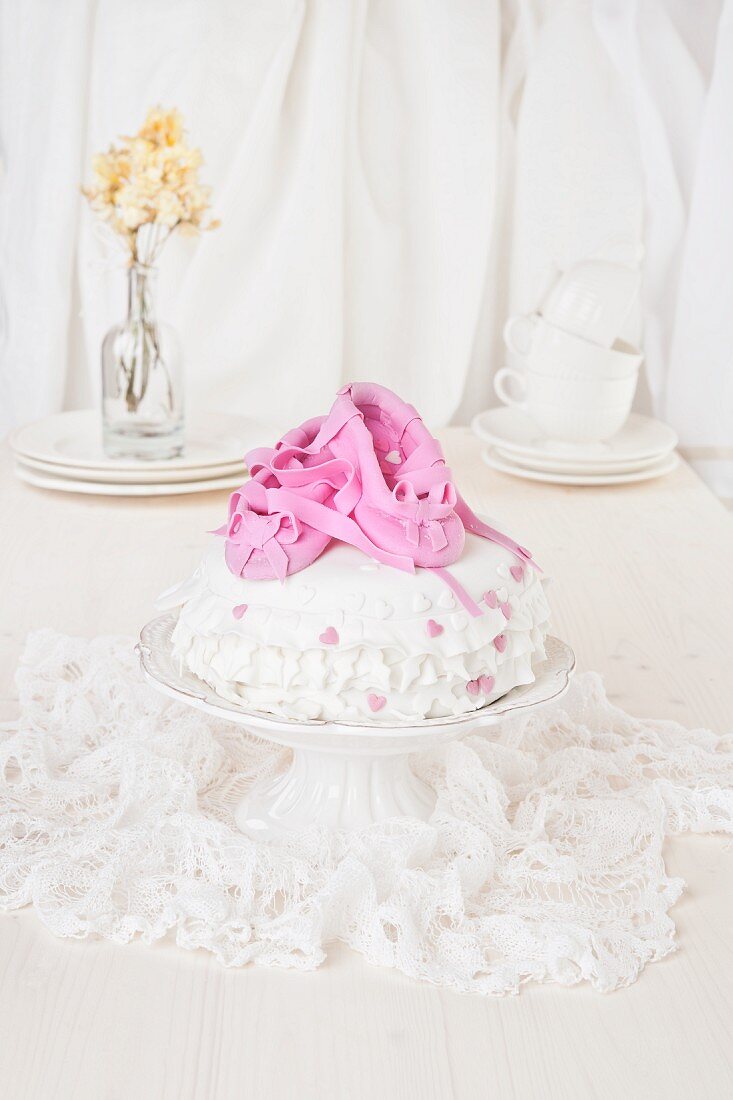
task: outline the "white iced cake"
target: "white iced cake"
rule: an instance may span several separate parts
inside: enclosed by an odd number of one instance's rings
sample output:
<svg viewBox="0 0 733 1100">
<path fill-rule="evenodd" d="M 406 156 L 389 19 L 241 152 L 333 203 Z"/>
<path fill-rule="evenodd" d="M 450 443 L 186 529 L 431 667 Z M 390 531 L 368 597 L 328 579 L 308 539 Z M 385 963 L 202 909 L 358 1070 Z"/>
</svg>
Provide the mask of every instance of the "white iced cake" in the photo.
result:
<svg viewBox="0 0 733 1100">
<path fill-rule="evenodd" d="M 333 543 L 309 568 L 279 580 L 248 580 L 229 571 L 225 561 L 223 540 L 217 540 L 190 580 L 162 598 L 161 606 L 181 606 L 173 638 L 175 658 L 226 700 L 286 718 L 352 722 L 403 723 L 461 714 L 486 705 L 517 685 L 533 682 L 533 664 L 542 659 L 549 611 L 541 579 L 531 566 L 521 565 L 508 549 L 468 533 L 464 551 L 449 571 L 455 586 L 434 570 L 419 568 L 412 574 L 381 565 L 345 543 Z"/>
</svg>

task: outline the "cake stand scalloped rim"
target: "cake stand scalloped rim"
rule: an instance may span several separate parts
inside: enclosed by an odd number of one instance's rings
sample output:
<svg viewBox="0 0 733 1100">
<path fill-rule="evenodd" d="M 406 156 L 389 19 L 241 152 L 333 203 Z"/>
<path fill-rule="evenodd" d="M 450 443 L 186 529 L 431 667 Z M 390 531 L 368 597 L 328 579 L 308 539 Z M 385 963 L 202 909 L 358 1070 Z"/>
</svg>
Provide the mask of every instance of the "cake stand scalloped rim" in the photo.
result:
<svg viewBox="0 0 733 1100">
<path fill-rule="evenodd" d="M 235 722 L 261 734 L 264 738 L 289 746 L 306 745 L 308 738 L 322 734 L 328 737 L 381 739 L 440 740 L 462 736 L 472 729 L 494 725 L 514 712 L 558 700 L 567 689 L 576 664 L 574 652 L 567 643 L 551 635 L 545 639 L 547 658 L 536 667 L 534 683 L 518 686 L 487 706 L 458 716 L 426 719 L 419 723 L 382 723 L 330 722 L 323 720 L 293 720 L 241 707 L 213 694 L 205 683 L 188 671 L 177 669 L 172 657 L 171 634 L 177 619 L 177 611 L 156 617 L 143 627 L 137 649 L 143 673 L 152 686 L 173 698 L 198 708 L 218 718 Z"/>
</svg>

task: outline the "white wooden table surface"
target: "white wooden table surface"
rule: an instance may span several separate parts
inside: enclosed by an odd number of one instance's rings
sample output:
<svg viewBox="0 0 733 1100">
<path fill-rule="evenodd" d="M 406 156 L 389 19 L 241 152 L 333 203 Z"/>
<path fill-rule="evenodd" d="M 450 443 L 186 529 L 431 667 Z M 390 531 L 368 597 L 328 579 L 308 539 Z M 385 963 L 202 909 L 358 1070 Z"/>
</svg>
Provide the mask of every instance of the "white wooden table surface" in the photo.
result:
<svg viewBox="0 0 733 1100">
<path fill-rule="evenodd" d="M 469 1098 L 720 1098 L 733 1095 L 733 855 L 720 838 L 684 837 L 667 845 L 668 867 L 688 881 L 688 889 L 674 911 L 680 949 L 628 989 L 604 997 L 587 988 L 525 987 L 517 998 L 491 999 L 454 994 L 369 966 L 337 944 L 321 970 L 310 975 L 265 969 L 225 970 L 209 956 L 160 945 L 153 948 L 55 940 L 29 911 L 0 916 L 0 1096 L 5 1100 L 290 1098 L 328 1100 L 465 1100 Z M 639 715 L 673 718 L 723 731 L 733 726 L 733 520 L 685 465 L 661 482 L 596 490 L 533 485 L 491 472 L 480 463 L 480 444 L 461 428 L 442 433 L 448 458 L 471 504 L 492 514 L 532 549 L 552 578 L 553 631 L 573 644 L 581 667 L 601 670 L 613 701 Z M 195 567 L 210 528 L 222 519 L 226 493 L 142 501 L 54 494 L 20 485 L 13 477 L 8 453 L 0 454 L 0 718 L 15 715 L 13 670 L 27 631 L 45 626 L 80 635 L 138 632 L 158 592 Z"/>
</svg>

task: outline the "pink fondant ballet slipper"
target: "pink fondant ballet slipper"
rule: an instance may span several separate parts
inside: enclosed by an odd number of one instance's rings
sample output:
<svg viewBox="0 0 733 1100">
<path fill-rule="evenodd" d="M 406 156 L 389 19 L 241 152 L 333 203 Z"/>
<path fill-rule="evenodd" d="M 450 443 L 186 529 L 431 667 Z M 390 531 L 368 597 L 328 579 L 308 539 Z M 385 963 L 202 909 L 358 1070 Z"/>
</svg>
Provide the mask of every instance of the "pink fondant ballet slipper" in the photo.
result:
<svg viewBox="0 0 733 1100">
<path fill-rule="evenodd" d="M 446 467 L 440 447 L 424 426 L 417 412 L 386 388 L 368 383 L 356 383 L 342 388 L 319 434 L 322 441 L 328 440 L 328 450 L 353 470 L 361 490 L 353 506 L 353 518 L 369 540 L 391 555 L 410 557 L 416 566 L 437 567 L 449 564 L 459 558 L 464 542 L 463 526 L 454 512 L 456 496 L 450 471 Z"/>
<path fill-rule="evenodd" d="M 330 540 L 328 535 L 306 524 L 300 523 L 292 511 L 278 507 L 272 497 L 273 490 L 266 489 L 260 482 L 253 480 L 230 496 L 228 524 L 214 532 L 226 537 L 225 558 L 229 570 L 236 575 L 251 579 L 275 579 L 284 580 L 286 575 L 304 568 L 318 557 Z"/>
<path fill-rule="evenodd" d="M 371 540 L 393 554 L 409 554 L 417 566 L 440 569 L 458 559 L 463 549 L 466 530 L 504 546 L 522 562 L 536 567 L 530 552 L 510 538 L 477 518 L 454 487 L 451 470 L 446 467 L 441 447 L 424 425 L 416 410 L 384 387 L 368 383 L 354 383 L 342 389 L 319 433 L 329 432 L 331 417 L 341 426 L 331 439 L 330 448 L 334 454 L 342 454 L 358 469 L 363 491 L 353 516 Z"/>
</svg>

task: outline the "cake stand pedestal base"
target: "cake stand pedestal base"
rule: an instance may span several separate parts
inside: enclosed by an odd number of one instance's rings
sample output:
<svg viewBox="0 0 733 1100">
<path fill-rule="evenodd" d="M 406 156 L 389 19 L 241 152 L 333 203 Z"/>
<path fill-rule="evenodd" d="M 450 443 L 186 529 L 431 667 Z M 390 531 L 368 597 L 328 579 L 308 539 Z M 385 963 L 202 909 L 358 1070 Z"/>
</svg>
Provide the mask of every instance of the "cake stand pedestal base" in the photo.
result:
<svg viewBox="0 0 733 1100">
<path fill-rule="evenodd" d="M 407 816 L 425 820 L 432 814 L 436 799 L 434 791 L 412 773 L 407 755 L 347 755 L 339 753 L 295 749 L 292 761 L 287 771 L 274 778 L 256 784 L 240 803 L 235 812 L 236 823 L 241 830 L 256 839 L 272 840 L 292 832 L 300 832 L 315 824 L 334 829 L 357 829 L 387 818 Z"/>
<path fill-rule="evenodd" d="M 429 818 L 435 804 L 435 793 L 413 774 L 409 762 L 410 755 L 494 726 L 508 716 L 558 700 L 567 689 L 576 661 L 567 643 L 550 636 L 545 639 L 546 658 L 534 666 L 534 682 L 518 686 L 488 705 L 457 717 L 425 720 L 417 724 L 398 726 L 285 719 L 247 709 L 220 698 L 174 659 L 171 636 L 176 622 L 176 613 L 168 613 L 148 623 L 142 630 L 138 651 L 144 676 L 155 688 L 175 700 L 234 723 L 253 734 L 293 750 L 293 758 L 287 772 L 254 785 L 235 811 L 236 823 L 246 834 L 261 840 L 278 839 L 318 823 L 333 829 L 354 829 L 394 817 Z"/>
</svg>

